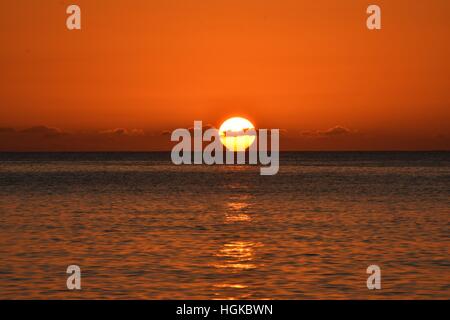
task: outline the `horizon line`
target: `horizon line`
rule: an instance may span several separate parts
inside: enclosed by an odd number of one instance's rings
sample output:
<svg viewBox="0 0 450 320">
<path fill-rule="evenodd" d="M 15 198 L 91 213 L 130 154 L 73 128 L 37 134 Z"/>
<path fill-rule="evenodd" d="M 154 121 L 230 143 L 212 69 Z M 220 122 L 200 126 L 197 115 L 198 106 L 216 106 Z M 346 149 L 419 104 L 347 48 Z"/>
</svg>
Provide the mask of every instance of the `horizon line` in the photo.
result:
<svg viewBox="0 0 450 320">
<path fill-rule="evenodd" d="M 0 154 L 3 153 L 170 153 L 172 150 L 0 150 Z M 409 152 L 450 152 L 450 149 L 409 149 L 411 150 L 403 149 L 381 149 L 373 150 L 375 149 L 351 150 L 340 150 L 325 149 L 321 150 L 280 150 L 279 153 L 300 152 L 339 152 L 343 153 L 358 152 Z"/>
</svg>

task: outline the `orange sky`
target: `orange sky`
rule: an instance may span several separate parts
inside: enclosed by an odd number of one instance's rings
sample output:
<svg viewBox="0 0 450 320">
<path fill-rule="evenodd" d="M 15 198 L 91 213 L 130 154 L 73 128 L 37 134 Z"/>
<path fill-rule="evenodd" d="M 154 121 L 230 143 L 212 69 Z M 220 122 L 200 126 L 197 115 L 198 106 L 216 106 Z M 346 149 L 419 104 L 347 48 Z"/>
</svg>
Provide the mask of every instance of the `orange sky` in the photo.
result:
<svg viewBox="0 0 450 320">
<path fill-rule="evenodd" d="M 446 0 L 415 1 L 399 0 L 380 1 L 292 0 L 158 0 L 90 0 L 29 0 L 25 1 L 1 1 L 0 8 L 2 50 L 0 54 L 0 150 L 149 150 L 166 148 L 169 136 L 160 134 L 165 130 L 192 126 L 195 119 L 217 126 L 230 115 L 247 116 L 257 127 L 285 129 L 280 146 L 285 149 L 315 150 L 450 149 L 450 22 L 450 2 Z M 382 7 L 382 31 L 370 31 L 365 27 L 366 9 L 372 2 Z M 80 5 L 82 12 L 82 31 L 67 31 L 65 24 L 67 6 L 73 3 Z M 35 126 L 46 126 L 35 130 L 22 131 Z"/>
</svg>

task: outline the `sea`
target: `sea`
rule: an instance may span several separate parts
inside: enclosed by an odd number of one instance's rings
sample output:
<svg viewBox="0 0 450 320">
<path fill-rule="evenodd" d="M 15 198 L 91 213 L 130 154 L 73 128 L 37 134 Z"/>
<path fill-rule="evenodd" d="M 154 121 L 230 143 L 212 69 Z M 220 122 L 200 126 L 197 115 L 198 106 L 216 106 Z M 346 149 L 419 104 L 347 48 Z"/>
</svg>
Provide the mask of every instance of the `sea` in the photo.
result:
<svg viewBox="0 0 450 320">
<path fill-rule="evenodd" d="M 450 152 L 284 152 L 280 154 L 280 170 L 275 176 L 261 176 L 259 165 L 173 165 L 168 152 L 117 152 L 113 153 L 0 153 L 0 299 L 450 299 Z M 80 266 L 81 290 L 69 290 L 67 268 L 72 265 Z M 371 273 L 368 266 L 379 267 L 380 289 L 369 289 L 367 283 Z"/>
</svg>

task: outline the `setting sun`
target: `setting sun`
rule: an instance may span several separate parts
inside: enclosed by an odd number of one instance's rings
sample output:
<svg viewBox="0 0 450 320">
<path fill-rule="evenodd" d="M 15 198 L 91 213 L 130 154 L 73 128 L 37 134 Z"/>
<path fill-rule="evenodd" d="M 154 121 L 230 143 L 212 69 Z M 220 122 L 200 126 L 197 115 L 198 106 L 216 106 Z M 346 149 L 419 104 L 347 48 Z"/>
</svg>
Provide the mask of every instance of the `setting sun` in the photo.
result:
<svg viewBox="0 0 450 320">
<path fill-rule="evenodd" d="M 255 128 L 253 124 L 248 120 L 244 118 L 240 117 L 234 117 L 227 120 L 220 126 L 219 131 L 220 138 L 222 143 L 228 150 L 235 151 L 244 151 L 254 142 L 255 138 L 255 134 L 249 134 L 248 131 Z"/>
</svg>

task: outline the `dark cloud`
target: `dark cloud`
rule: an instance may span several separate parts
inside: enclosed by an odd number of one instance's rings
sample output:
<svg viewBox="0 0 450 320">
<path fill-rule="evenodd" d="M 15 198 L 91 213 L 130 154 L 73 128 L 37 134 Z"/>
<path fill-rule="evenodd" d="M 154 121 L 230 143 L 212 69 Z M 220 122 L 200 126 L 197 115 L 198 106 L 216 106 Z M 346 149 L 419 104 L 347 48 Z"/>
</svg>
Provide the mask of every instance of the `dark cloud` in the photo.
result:
<svg viewBox="0 0 450 320">
<path fill-rule="evenodd" d="M 30 135 L 40 136 L 49 137 L 54 137 L 68 134 L 63 132 L 60 129 L 51 127 L 41 126 L 33 126 L 35 127 L 28 128 L 21 131 L 20 132 L 20 133 Z"/>
<path fill-rule="evenodd" d="M 36 126 L 21 130 L 17 130 L 6 128 L 1 128 L 0 133 L 0 151 L 152 151 L 166 150 L 170 148 L 170 139 L 154 134 L 146 133 L 142 130 L 136 129 L 117 128 L 109 130 L 99 131 L 77 131 L 69 133 L 63 131 L 59 129 L 46 126 Z"/>
<path fill-rule="evenodd" d="M 317 137 L 317 132 L 313 131 L 304 131 L 300 133 L 302 134 L 301 135 L 305 137 Z"/>
<path fill-rule="evenodd" d="M 323 137 L 342 136 L 349 135 L 355 133 L 356 133 L 356 131 L 348 129 L 348 128 L 338 125 L 324 131 L 316 130 L 318 131 L 305 131 L 301 133 L 302 136 L 307 137 Z"/>
<path fill-rule="evenodd" d="M 167 130 L 165 130 L 161 132 L 162 137 L 163 136 L 167 136 L 171 135 L 171 131 Z"/>
<path fill-rule="evenodd" d="M 144 134 L 142 130 L 119 128 L 102 131 L 75 131 L 68 133 L 49 126 L 36 126 L 22 130 L 5 127 L 0 128 L 0 151 L 164 151 L 171 150 L 174 144 L 170 140 L 171 129 L 160 132 L 147 130 Z M 302 132 L 301 137 L 297 134 L 284 137 L 282 143 L 283 150 L 370 150 L 409 150 L 450 150 L 450 135 L 444 131 L 439 134 L 424 135 L 419 139 L 410 137 L 394 136 L 381 132 L 361 132 L 341 126 L 335 126 L 326 130 L 317 130 Z M 213 126 L 205 125 L 203 131 Z M 284 134 L 286 130 L 280 130 L 280 134 Z"/>
<path fill-rule="evenodd" d="M 236 137 L 249 134 L 250 133 L 249 131 L 253 129 L 247 128 L 239 131 L 232 131 L 230 130 L 225 132 L 226 136 L 231 137 Z M 256 135 L 257 134 L 255 130 L 253 134 L 254 135 Z"/>
<path fill-rule="evenodd" d="M 202 126 L 202 130 L 203 132 L 209 129 L 214 128 L 214 126 L 210 124 L 207 124 Z M 195 128 L 193 127 L 189 127 L 188 130 L 192 133 L 194 132 Z"/>
<path fill-rule="evenodd" d="M 170 136 L 175 129 L 171 130 L 164 130 L 160 132 L 160 135 L 163 136 Z M 202 131 L 203 132 L 204 132 L 209 129 L 214 128 L 214 126 L 210 124 L 205 124 L 207 125 L 203 125 L 201 129 Z M 187 129 L 192 135 L 196 129 L 192 126 L 190 127 L 188 127 Z M 186 129 L 184 128 L 179 128 L 182 129 Z"/>
<path fill-rule="evenodd" d="M 434 137 L 439 140 L 443 140 L 445 141 L 450 140 L 450 137 L 445 134 L 441 133 L 438 134 Z"/>
<path fill-rule="evenodd" d="M 112 135 L 119 136 L 140 136 L 144 135 L 144 131 L 140 129 L 132 129 L 120 128 L 116 128 L 114 129 L 110 129 L 102 131 L 100 131 L 100 134 Z"/>
<path fill-rule="evenodd" d="M 5 133 L 14 133 L 16 132 L 15 129 L 11 128 L 3 127 L 4 128 L 0 128 L 0 134 Z"/>
<path fill-rule="evenodd" d="M 334 127 L 329 129 L 323 132 L 319 132 L 320 134 L 328 136 L 344 135 L 352 133 L 353 132 L 349 129 L 341 126 L 336 126 Z"/>
</svg>

